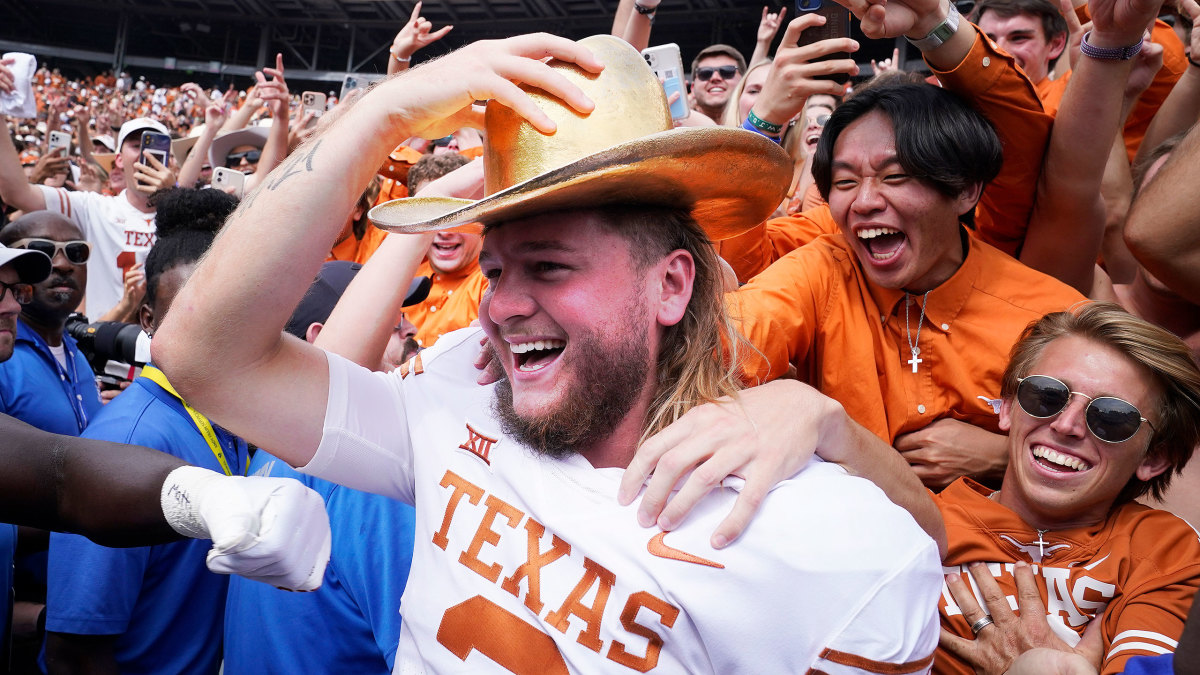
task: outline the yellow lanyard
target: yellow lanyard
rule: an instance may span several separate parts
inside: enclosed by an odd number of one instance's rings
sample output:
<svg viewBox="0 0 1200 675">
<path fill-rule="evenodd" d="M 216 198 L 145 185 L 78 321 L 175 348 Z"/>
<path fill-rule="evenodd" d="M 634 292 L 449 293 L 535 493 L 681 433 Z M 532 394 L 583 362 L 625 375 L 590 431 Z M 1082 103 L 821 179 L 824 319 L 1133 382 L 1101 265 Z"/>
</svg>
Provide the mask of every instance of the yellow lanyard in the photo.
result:
<svg viewBox="0 0 1200 675">
<path fill-rule="evenodd" d="M 142 370 L 141 374 L 151 380 L 173 396 L 183 405 L 208 445 L 227 476 L 232 476 L 233 473 L 227 460 L 216 433 L 212 425 L 206 417 L 188 405 L 170 384 L 162 371 L 153 366 L 146 365 Z"/>
</svg>

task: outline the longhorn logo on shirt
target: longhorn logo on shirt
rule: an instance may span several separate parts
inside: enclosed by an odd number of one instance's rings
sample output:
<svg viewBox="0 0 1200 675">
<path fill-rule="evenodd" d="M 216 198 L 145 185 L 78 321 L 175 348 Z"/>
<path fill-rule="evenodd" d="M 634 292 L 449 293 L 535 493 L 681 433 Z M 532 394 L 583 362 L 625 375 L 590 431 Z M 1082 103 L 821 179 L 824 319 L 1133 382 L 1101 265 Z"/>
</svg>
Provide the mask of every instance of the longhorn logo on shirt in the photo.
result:
<svg viewBox="0 0 1200 675">
<path fill-rule="evenodd" d="M 474 454 L 480 458 L 490 466 L 489 454 L 492 446 L 498 440 L 483 435 L 471 427 L 469 423 L 465 425 L 470 437 L 458 447 Z"/>
<path fill-rule="evenodd" d="M 1039 540 L 1025 544 L 1007 535 L 1000 535 L 1000 538 L 1008 542 L 1030 558 L 1031 562 L 1038 563 L 1042 562 L 1043 558 L 1051 554 L 1058 549 L 1070 548 L 1070 544 L 1065 544 L 1047 545 L 1039 536 Z"/>
</svg>

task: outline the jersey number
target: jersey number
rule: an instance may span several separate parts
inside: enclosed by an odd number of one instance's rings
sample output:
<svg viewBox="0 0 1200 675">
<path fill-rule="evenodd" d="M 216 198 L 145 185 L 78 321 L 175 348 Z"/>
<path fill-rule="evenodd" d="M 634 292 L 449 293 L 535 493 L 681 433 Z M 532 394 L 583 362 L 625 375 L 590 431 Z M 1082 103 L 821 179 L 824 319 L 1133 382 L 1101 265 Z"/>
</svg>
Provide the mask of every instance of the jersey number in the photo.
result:
<svg viewBox="0 0 1200 675">
<path fill-rule="evenodd" d="M 474 649 L 507 670 L 517 675 L 565 675 L 569 672 L 565 661 L 552 638 L 537 628 L 482 596 L 478 595 L 449 609 L 444 614 L 437 633 L 437 641 L 464 661 Z"/>
<path fill-rule="evenodd" d="M 129 269 L 137 263 L 136 256 L 136 252 L 132 251 L 123 251 L 117 255 L 116 261 L 117 267 L 121 269 L 122 273 L 122 278 L 129 270 Z"/>
</svg>

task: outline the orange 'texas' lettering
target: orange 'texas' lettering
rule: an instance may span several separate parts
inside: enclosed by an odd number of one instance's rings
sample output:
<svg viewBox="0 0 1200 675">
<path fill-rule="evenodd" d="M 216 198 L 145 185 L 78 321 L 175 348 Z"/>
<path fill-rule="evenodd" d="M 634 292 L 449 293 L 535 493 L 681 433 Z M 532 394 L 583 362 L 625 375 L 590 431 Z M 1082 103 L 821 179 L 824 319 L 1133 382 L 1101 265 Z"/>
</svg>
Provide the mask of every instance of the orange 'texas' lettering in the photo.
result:
<svg viewBox="0 0 1200 675">
<path fill-rule="evenodd" d="M 498 515 L 504 515 L 508 522 L 509 527 L 515 529 L 525 514 L 521 511 L 492 495 L 488 495 L 486 502 L 486 511 L 479 525 L 474 538 L 466 551 L 459 555 L 459 562 L 491 582 L 495 582 L 500 574 L 501 566 L 497 564 L 486 565 L 477 557 L 485 543 L 494 546 L 499 542 L 501 534 L 490 528 Z"/>
<path fill-rule="evenodd" d="M 478 504 L 484 494 L 484 490 L 449 470 L 444 475 L 440 483 L 441 487 L 453 488 L 442 523 L 441 527 L 432 537 L 432 542 L 445 551 L 448 544 L 448 531 L 457 508 L 463 496 L 467 496 L 471 504 Z"/>
<path fill-rule="evenodd" d="M 660 618 L 659 623 L 667 628 L 672 628 L 681 610 L 647 592 L 643 591 L 631 594 L 621 614 L 621 624 L 630 633 L 645 638 L 648 642 L 645 655 L 641 657 L 630 654 L 623 643 L 614 640 L 606 656 L 610 660 L 640 672 L 646 672 L 656 667 L 664 639 L 656 632 L 636 622 L 639 609 L 644 608 L 657 614 Z"/>
<path fill-rule="evenodd" d="M 125 244 L 129 246 L 144 247 L 149 247 L 153 245 L 156 237 L 154 232 L 144 232 L 132 230 L 125 230 L 126 240 Z"/>
<path fill-rule="evenodd" d="M 545 532 L 545 526 L 530 518 L 525 521 L 524 526 L 527 532 L 527 560 L 515 570 L 513 574 L 502 582 L 501 588 L 519 598 L 519 585 L 522 578 L 528 579 L 528 589 L 524 602 L 525 606 L 539 616 L 544 606 L 540 596 L 540 572 L 543 567 L 571 552 L 571 546 L 556 535 L 552 535 L 551 549 L 543 553 L 539 551 L 539 543 Z"/>
<path fill-rule="evenodd" d="M 585 570 L 583 576 L 568 596 L 559 609 L 547 615 L 546 622 L 564 634 L 569 626 L 569 616 L 573 614 L 584 621 L 586 625 L 577 638 L 579 644 L 599 653 L 603 644 L 599 637 L 601 621 L 607 601 L 616 580 L 613 573 L 594 561 L 585 557 L 583 562 Z M 593 585 L 599 583 L 595 599 L 591 606 L 583 604 L 582 599 Z"/>
</svg>

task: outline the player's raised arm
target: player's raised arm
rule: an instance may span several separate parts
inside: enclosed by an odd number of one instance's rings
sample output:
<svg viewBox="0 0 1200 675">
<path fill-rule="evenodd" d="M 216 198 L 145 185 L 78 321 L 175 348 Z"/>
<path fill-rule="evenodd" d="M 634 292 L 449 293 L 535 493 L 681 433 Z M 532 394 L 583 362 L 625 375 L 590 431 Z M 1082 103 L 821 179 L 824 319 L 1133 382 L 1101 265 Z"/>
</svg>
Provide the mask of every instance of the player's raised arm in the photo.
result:
<svg viewBox="0 0 1200 675">
<path fill-rule="evenodd" d="M 410 136 L 436 137 L 475 123 L 481 115 L 472 102 L 493 99 L 517 111 L 543 132 L 552 133 L 555 126 L 516 82 L 543 89 L 584 114 L 593 108 L 592 101 L 541 59 L 553 56 L 597 73 L 602 67 L 586 49 L 566 39 L 540 34 L 476 43 L 376 86 L 324 133 L 302 146 L 247 197 L 173 306 L 154 340 L 153 359 L 188 402 L 232 431 L 298 465 L 308 462 L 320 441 L 328 384 L 325 358 L 319 349 L 281 336 L 282 329 L 319 268 L 359 193 L 391 148 Z"/>
</svg>

